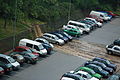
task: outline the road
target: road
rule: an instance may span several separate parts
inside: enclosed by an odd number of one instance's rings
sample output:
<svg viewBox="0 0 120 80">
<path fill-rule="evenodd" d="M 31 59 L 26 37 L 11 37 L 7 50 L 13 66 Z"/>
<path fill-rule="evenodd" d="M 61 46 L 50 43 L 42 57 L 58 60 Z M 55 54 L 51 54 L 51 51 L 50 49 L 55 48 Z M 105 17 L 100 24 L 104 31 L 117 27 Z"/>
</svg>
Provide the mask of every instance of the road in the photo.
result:
<svg viewBox="0 0 120 80">
<path fill-rule="evenodd" d="M 59 80 L 60 78 L 63 74 L 64 73 L 68 71 L 73 70 L 85 62 L 86 60 L 70 55 L 63 54 L 58 51 L 56 52 L 55 50 L 54 54 L 50 55 L 50 56 L 39 61 L 38 62 L 36 65 L 26 65 L 19 71 L 15 71 L 11 73 L 11 77 L 10 75 L 6 75 L 1 78 L 3 79 L 0 79 L 1 80 Z"/>
<path fill-rule="evenodd" d="M 86 35 L 79 39 L 82 40 L 89 42 L 92 42 L 100 44 L 105 44 L 103 45 L 111 44 L 111 42 L 112 42 L 116 39 L 120 38 L 120 18 L 117 18 L 115 19 L 110 22 L 106 23 L 103 27 L 98 29 L 94 31 L 88 35 Z"/>
</svg>

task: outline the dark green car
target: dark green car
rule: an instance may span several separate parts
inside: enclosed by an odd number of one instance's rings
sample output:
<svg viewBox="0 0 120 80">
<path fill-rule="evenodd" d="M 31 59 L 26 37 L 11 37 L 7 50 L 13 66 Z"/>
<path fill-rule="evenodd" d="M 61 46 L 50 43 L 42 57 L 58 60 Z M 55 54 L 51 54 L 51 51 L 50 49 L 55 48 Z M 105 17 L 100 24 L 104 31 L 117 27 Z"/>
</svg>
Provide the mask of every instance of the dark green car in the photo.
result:
<svg viewBox="0 0 120 80">
<path fill-rule="evenodd" d="M 95 72 L 93 72 L 95 71 L 87 67 L 80 67 L 76 69 L 75 72 L 77 72 L 81 70 L 82 71 L 84 71 L 88 73 L 93 77 L 100 79 L 103 77 L 99 74 Z"/>
<path fill-rule="evenodd" d="M 81 34 L 79 30 L 77 29 L 64 29 L 64 33 L 65 32 L 72 36 L 80 37 Z"/>
</svg>

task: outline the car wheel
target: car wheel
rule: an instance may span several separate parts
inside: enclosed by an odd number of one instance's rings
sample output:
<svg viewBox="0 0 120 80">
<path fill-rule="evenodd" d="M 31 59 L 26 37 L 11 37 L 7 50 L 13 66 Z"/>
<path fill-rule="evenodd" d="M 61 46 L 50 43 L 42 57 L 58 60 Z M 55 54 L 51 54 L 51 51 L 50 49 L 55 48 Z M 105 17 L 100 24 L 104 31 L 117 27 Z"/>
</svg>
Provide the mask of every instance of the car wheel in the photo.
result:
<svg viewBox="0 0 120 80">
<path fill-rule="evenodd" d="M 28 59 L 27 63 L 30 64 L 31 63 Z"/>
<path fill-rule="evenodd" d="M 107 53 L 111 55 L 112 54 L 113 54 L 111 50 L 110 52 L 108 49 Z"/>
</svg>

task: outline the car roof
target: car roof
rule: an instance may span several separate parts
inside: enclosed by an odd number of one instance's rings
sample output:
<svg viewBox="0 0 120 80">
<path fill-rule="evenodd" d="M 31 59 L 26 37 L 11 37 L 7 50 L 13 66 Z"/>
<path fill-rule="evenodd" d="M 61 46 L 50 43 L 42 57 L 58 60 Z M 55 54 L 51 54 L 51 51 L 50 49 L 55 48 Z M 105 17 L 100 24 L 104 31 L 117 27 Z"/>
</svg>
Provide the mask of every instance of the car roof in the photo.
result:
<svg viewBox="0 0 120 80">
<path fill-rule="evenodd" d="M 82 25 L 86 25 L 85 24 L 77 21 L 74 21 L 70 20 L 69 23 L 71 22 Z"/>
<path fill-rule="evenodd" d="M 40 45 L 42 44 L 40 43 L 39 42 L 27 39 L 21 39 L 20 41 L 26 42 L 31 44 Z"/>
<path fill-rule="evenodd" d="M 15 48 L 19 48 L 30 49 L 29 47 L 23 46 L 18 46 Z"/>
<path fill-rule="evenodd" d="M 11 57 L 3 54 L 0 54 L 0 57 L 6 58 L 10 58 Z"/>
<path fill-rule="evenodd" d="M 49 35 L 55 37 L 57 36 L 55 35 L 50 33 L 46 33 L 42 35 Z"/>
<path fill-rule="evenodd" d="M 88 73 L 84 71 L 79 71 L 76 73 L 80 73 L 86 75 L 88 74 Z"/>
</svg>

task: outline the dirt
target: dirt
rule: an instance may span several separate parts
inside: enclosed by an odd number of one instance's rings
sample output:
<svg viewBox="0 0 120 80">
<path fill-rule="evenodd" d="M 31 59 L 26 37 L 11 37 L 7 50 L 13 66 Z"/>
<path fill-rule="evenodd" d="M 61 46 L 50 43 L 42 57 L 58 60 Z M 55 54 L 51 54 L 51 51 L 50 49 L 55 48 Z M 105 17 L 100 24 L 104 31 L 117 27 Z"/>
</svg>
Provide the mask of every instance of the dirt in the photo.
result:
<svg viewBox="0 0 120 80">
<path fill-rule="evenodd" d="M 109 55 L 107 53 L 105 49 L 105 45 L 103 45 L 92 43 L 87 42 L 79 40 L 73 40 L 73 41 L 68 43 L 63 46 L 55 46 L 55 49 L 59 50 L 67 54 L 69 54 L 80 57 L 84 58 L 88 60 L 90 60 L 94 58 L 95 57 L 101 57 L 109 60 L 116 64 L 117 64 L 118 67 L 116 72 L 120 71 L 120 64 L 119 60 L 120 62 L 120 57 L 119 56 Z"/>
</svg>

